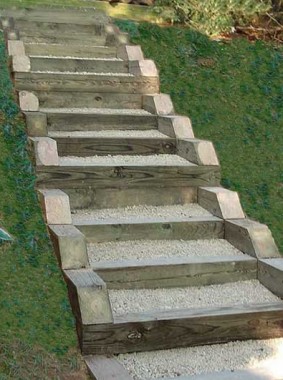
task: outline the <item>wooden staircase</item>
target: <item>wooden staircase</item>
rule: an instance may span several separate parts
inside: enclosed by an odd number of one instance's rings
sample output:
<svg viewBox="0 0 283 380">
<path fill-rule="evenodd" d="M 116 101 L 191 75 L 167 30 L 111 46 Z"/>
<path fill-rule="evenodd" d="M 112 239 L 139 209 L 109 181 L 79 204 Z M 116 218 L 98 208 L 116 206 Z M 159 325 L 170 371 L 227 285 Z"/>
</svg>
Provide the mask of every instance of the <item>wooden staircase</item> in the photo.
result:
<svg viewBox="0 0 283 380">
<path fill-rule="evenodd" d="M 212 344 L 239 340 L 283 337 L 283 263 L 268 227 L 245 218 L 237 193 L 221 188 L 219 164 L 212 143 L 195 138 L 189 118 L 175 114 L 170 96 L 159 93 L 159 77 L 154 63 L 144 58 L 140 47 L 129 44 L 127 36 L 119 31 L 106 16 L 95 10 L 47 10 L 2 11 L 2 18 L 13 75 L 21 109 L 25 116 L 30 143 L 34 152 L 38 192 L 56 254 L 69 290 L 70 300 L 76 320 L 78 335 L 82 353 L 89 356 L 86 360 L 94 379 L 131 379 L 130 373 L 109 355 L 125 353 Z M 271 379 L 264 374 L 243 372 L 234 379 Z M 220 373 L 204 379 L 222 378 Z"/>
</svg>

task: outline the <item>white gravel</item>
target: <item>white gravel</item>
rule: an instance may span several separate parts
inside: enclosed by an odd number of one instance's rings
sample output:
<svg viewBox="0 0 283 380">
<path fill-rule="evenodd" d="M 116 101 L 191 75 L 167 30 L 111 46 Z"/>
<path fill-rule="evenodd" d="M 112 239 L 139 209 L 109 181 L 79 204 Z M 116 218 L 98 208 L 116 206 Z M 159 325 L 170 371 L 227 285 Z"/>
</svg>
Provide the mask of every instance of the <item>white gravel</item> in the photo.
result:
<svg viewBox="0 0 283 380">
<path fill-rule="evenodd" d="M 169 310 L 190 308 L 188 309 L 207 307 L 215 307 L 261 303 L 277 302 L 281 300 L 274 295 L 256 280 L 251 280 L 225 284 L 196 287 L 172 288 L 148 289 L 112 290 L 108 290 L 113 312 L 115 316 L 131 313 L 140 312 L 151 312 L 155 310 Z"/>
<path fill-rule="evenodd" d="M 199 217 L 206 217 L 212 214 L 197 204 L 192 203 L 192 204 L 179 205 L 159 206 L 140 205 L 122 208 L 104 209 L 90 209 L 74 210 L 72 216 L 74 224 L 88 221 L 98 221 L 100 220 L 104 222 L 108 221 L 125 222 L 129 221 L 130 222 L 134 220 L 142 222 L 151 219 L 155 220 L 159 218 L 166 219 L 171 218 L 183 220 L 187 220 L 188 218 Z"/>
<path fill-rule="evenodd" d="M 48 133 L 49 137 L 54 138 L 58 137 L 67 138 L 76 138 L 80 137 L 87 138 L 94 138 L 98 137 L 113 138 L 156 138 L 169 139 L 169 137 L 154 129 L 150 130 L 113 130 L 91 131 L 53 131 Z"/>
<path fill-rule="evenodd" d="M 123 260 L 135 260 L 139 261 L 145 259 L 171 257 L 190 257 L 235 256 L 241 256 L 244 254 L 223 239 L 215 239 L 213 240 L 194 240 L 190 241 L 178 240 L 161 240 L 153 241 L 149 240 L 133 241 L 110 242 L 102 243 L 93 243 L 88 245 L 88 252 L 90 263 L 94 265 L 98 262 L 104 261 Z"/>
<path fill-rule="evenodd" d="M 89 113 L 107 115 L 132 115 L 143 116 L 143 115 L 147 116 L 152 115 L 151 113 L 146 111 L 142 109 L 128 109 L 96 108 L 85 108 L 87 107 L 81 108 L 47 108 L 41 107 L 43 108 L 39 108 L 40 112 L 49 113 L 57 113 L 59 114 L 64 113 L 89 114 Z"/>
<path fill-rule="evenodd" d="M 130 373 L 135 380 L 146 380 L 169 377 L 178 379 L 181 376 L 203 374 L 211 372 L 226 371 L 232 371 L 244 369 L 263 368 L 267 369 L 271 379 L 283 379 L 283 338 L 279 338 L 281 339 L 240 341 L 223 344 L 165 350 L 119 355 L 118 359 Z"/>
<path fill-rule="evenodd" d="M 59 166 L 90 166 L 94 165 L 111 166 L 177 166 L 196 166 L 196 165 L 181 157 L 176 155 L 164 154 L 158 155 L 118 155 L 96 156 L 83 157 L 69 156 L 59 158 Z"/>
<path fill-rule="evenodd" d="M 108 61 L 119 62 L 123 61 L 122 59 L 118 58 L 93 58 L 85 57 L 79 56 L 81 57 L 75 56 L 63 56 L 45 55 L 29 55 L 30 58 L 39 58 L 56 59 L 60 59 L 64 60 L 67 59 L 71 59 L 91 61 Z"/>
<path fill-rule="evenodd" d="M 105 73 L 104 71 L 103 73 L 99 72 L 88 72 L 78 71 L 80 72 L 67 71 L 61 72 L 63 71 L 50 71 L 44 70 L 46 71 L 32 71 L 29 73 L 36 74 L 47 74 L 66 75 L 75 75 L 80 76 L 78 75 L 91 76 L 97 76 L 102 77 L 106 76 L 121 77 L 133 77 L 134 75 L 129 73 L 111 72 Z"/>
</svg>

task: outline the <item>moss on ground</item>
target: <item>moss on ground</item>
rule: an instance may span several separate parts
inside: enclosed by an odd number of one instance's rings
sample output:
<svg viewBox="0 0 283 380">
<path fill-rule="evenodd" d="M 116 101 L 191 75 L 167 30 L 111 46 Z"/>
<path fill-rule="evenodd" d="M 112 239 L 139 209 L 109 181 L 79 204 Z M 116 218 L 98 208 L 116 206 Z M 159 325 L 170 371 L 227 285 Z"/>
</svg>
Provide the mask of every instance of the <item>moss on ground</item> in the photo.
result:
<svg viewBox="0 0 283 380">
<path fill-rule="evenodd" d="M 27 139 L 24 123 L 15 102 L 7 65 L 7 58 L 2 34 L 0 37 L 0 191 L 0 225 L 4 226 L 12 235 L 14 239 L 13 243 L 1 243 L 0 248 L 0 366 L 0 379 L 52 379 L 57 379 L 59 374 L 68 373 L 70 376 L 81 368 L 80 358 L 77 348 L 77 340 L 73 317 L 69 305 L 66 288 L 53 253 L 42 217 L 34 187 L 35 175 L 29 157 L 27 147 Z"/>
<path fill-rule="evenodd" d="M 282 84 L 283 70 L 283 48 L 259 41 L 252 43 L 243 38 L 237 38 L 229 42 L 213 41 L 201 34 L 192 30 L 177 27 L 165 28 L 145 23 L 137 24 L 132 22 L 116 21 L 120 28 L 130 33 L 133 42 L 141 45 L 146 57 L 155 60 L 160 71 L 161 91 L 171 95 L 177 112 L 189 116 L 192 120 L 196 137 L 213 141 L 222 166 L 222 183 L 225 187 L 239 192 L 244 209 L 248 216 L 268 225 L 272 232 L 283 254 L 282 214 L 283 206 L 283 132 L 283 88 Z"/>
</svg>

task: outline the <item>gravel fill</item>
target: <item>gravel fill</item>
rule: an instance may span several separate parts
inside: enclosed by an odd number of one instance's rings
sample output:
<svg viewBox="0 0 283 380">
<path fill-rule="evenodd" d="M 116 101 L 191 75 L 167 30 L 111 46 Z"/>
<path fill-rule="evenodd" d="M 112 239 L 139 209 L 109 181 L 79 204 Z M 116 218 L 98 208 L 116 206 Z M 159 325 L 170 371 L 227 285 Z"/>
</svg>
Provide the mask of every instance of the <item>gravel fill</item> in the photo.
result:
<svg viewBox="0 0 283 380">
<path fill-rule="evenodd" d="M 131 374 L 135 380 L 149 380 L 158 378 L 169 377 L 176 378 L 176 380 L 181 376 L 203 374 L 211 372 L 226 371 L 232 371 L 244 369 L 261 368 L 265 368 L 269 370 L 270 375 L 280 372 L 282 377 L 275 377 L 283 379 L 283 337 L 278 339 L 262 340 L 239 341 L 222 344 L 156 351 L 127 354 L 121 354 L 117 358 Z"/>
<path fill-rule="evenodd" d="M 108 73 L 102 72 L 104 73 L 98 72 L 84 72 L 82 71 L 78 72 L 68 71 L 61 72 L 63 71 L 50 71 L 44 70 L 46 71 L 31 71 L 32 74 L 44 74 L 67 75 L 75 75 L 80 76 L 78 75 L 91 76 L 98 76 L 102 77 L 106 76 L 121 77 L 134 77 L 134 75 L 129 73 L 109 72 Z"/>
<path fill-rule="evenodd" d="M 76 131 L 72 132 L 64 131 L 53 131 L 48 133 L 49 137 L 54 138 L 59 137 L 70 138 L 74 137 L 79 138 L 77 137 L 92 138 L 100 137 L 111 138 L 159 138 L 168 139 L 169 137 L 154 129 L 150 130 L 113 130 L 91 131 Z"/>
<path fill-rule="evenodd" d="M 172 310 L 177 309 L 211 307 L 211 308 L 224 306 L 241 305 L 260 303 L 278 302 L 280 299 L 274 295 L 256 280 L 251 280 L 225 284 L 195 287 L 173 288 L 147 289 L 113 290 L 109 290 L 109 294 L 113 312 L 115 316 L 131 313 L 140 312 L 151 312 L 155 310 Z"/>
<path fill-rule="evenodd" d="M 176 155 L 164 154 L 158 155 L 118 155 L 96 156 L 84 157 L 68 156 L 59 158 L 59 162 L 60 166 L 90 166 L 94 165 L 111 166 L 152 166 L 196 166 L 196 165 L 181 157 Z"/>
<path fill-rule="evenodd" d="M 26 45 L 40 45 L 57 46 L 70 46 L 74 48 L 75 47 L 79 46 L 80 48 L 84 48 L 84 47 L 88 49 L 95 48 L 103 48 L 107 49 L 110 47 L 103 45 L 84 45 L 77 43 L 79 44 L 71 44 L 71 45 L 64 43 L 58 43 L 40 42 L 35 42 L 29 41 L 31 42 L 27 42 Z M 47 56 L 48 58 L 48 55 Z"/>
<path fill-rule="evenodd" d="M 122 59 L 118 58 L 95 58 L 72 56 L 63 56 L 45 55 L 29 55 L 30 58 L 45 58 L 50 59 L 48 58 L 57 59 L 63 59 L 61 60 L 69 59 L 73 59 L 85 61 L 110 61 L 119 62 L 123 61 Z"/>
<path fill-rule="evenodd" d="M 108 242 L 104 243 L 93 243 L 88 245 L 88 252 L 90 264 L 94 265 L 99 262 L 121 260 L 135 260 L 139 261 L 145 259 L 171 257 L 184 257 L 188 258 L 192 257 L 233 256 L 241 256 L 244 254 L 223 239 L 215 239 L 213 240 L 194 240 L 190 241 L 178 240 L 162 240 L 152 241 L 150 240 L 134 241 Z"/>
<path fill-rule="evenodd" d="M 120 115 L 135 115 L 139 116 L 143 115 L 147 116 L 152 115 L 152 114 L 142 109 L 124 109 L 92 108 L 45 108 L 43 107 L 39 109 L 40 112 L 49 113 L 59 113 L 57 114 L 66 113 L 70 113 L 70 114 L 74 113 L 83 114 L 83 113 L 87 114 L 91 113 L 95 114 Z"/>
<path fill-rule="evenodd" d="M 149 221 L 150 218 L 155 220 L 160 218 L 168 220 L 168 217 L 177 219 L 181 218 L 181 220 L 200 216 L 203 217 L 212 216 L 209 212 L 201 207 L 197 204 L 187 204 L 185 205 L 159 206 L 152 206 L 144 205 L 121 208 L 105 209 L 90 209 L 74 210 L 72 216 L 74 224 L 82 222 L 93 221 L 102 221 L 104 222 L 109 221 L 122 222 L 133 221 L 133 219 L 140 222 L 145 221 Z"/>
</svg>

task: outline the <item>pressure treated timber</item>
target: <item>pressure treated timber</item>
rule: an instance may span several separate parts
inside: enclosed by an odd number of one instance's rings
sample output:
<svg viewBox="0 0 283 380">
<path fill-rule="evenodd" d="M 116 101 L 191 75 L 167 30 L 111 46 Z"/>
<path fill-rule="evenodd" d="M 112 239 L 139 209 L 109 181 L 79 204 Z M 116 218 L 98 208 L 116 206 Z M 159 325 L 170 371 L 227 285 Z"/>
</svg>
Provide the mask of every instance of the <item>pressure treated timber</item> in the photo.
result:
<svg viewBox="0 0 283 380">
<path fill-rule="evenodd" d="M 63 131 L 88 131 L 111 130 L 140 130 L 157 129 L 157 117 L 142 110 L 123 109 L 125 110 L 114 110 L 94 108 L 90 109 L 80 108 L 71 109 L 41 108 L 41 112 L 47 114 L 47 123 L 49 132 L 58 130 Z"/>
<path fill-rule="evenodd" d="M 181 239 L 185 240 L 206 239 L 215 239 L 224 237 L 224 228 L 223 221 L 215 217 L 196 217 L 192 218 L 186 217 L 171 217 L 165 218 L 148 218 L 148 222 L 142 222 L 133 218 L 128 222 L 118 222 L 114 223 L 101 221 L 87 221 L 74 222 L 75 226 L 85 235 L 88 242 L 94 242 L 121 241 L 147 239 L 152 240 Z"/>
<path fill-rule="evenodd" d="M 52 73 L 30 72 L 17 72 L 14 74 L 15 86 L 17 90 L 38 91 L 46 91 L 83 92 L 131 94 L 149 94 L 159 91 L 159 81 L 158 77 L 150 77 L 126 75 L 119 75 L 119 73 L 114 75 L 108 75 L 92 73 L 64 73 L 56 72 Z"/>
<path fill-rule="evenodd" d="M 37 178 L 36 182 L 38 187 L 69 189 L 85 188 L 90 186 L 93 188 L 133 188 L 157 186 L 161 188 L 166 186 L 175 187 L 218 186 L 220 178 L 219 168 L 215 166 L 153 166 L 132 166 L 128 165 L 123 167 L 115 166 L 60 166 L 56 167 L 48 166 L 36 168 Z"/>
<path fill-rule="evenodd" d="M 78 269 L 88 267 L 89 263 L 87 254 L 87 250 L 86 241 L 84 236 L 77 228 L 72 225 L 52 225 L 48 226 L 49 232 L 50 237 L 52 241 L 54 250 L 59 262 L 61 269 Z"/>
<path fill-rule="evenodd" d="M 72 209 L 93 208 L 99 209 L 142 205 L 151 205 L 155 206 L 183 204 L 190 203 L 195 203 L 197 200 L 197 187 L 167 187 L 161 188 L 157 186 L 156 187 L 134 188 L 104 188 L 94 189 L 96 188 L 74 189 L 64 188 L 64 191 L 69 195 L 71 207 Z"/>
<path fill-rule="evenodd" d="M 267 288 L 276 295 L 281 298 L 283 298 L 283 258 L 272 258 L 270 259 L 263 259 L 259 260 L 258 265 L 259 269 L 258 270 L 258 277 L 260 282 Z"/>
<path fill-rule="evenodd" d="M 134 94 L 107 92 L 63 91 L 50 91 L 35 91 L 39 101 L 40 108 L 76 108 L 96 108 L 117 109 L 121 108 L 126 109 L 141 109 L 141 102 L 142 94 Z"/>
<path fill-rule="evenodd" d="M 88 369 L 89 374 L 91 379 L 98 380 L 134 380 L 127 371 L 119 361 L 113 357 L 98 355 L 96 356 L 85 356 L 84 359 Z"/>
<path fill-rule="evenodd" d="M 30 43 L 25 43 L 25 51 L 27 55 L 44 55 L 48 56 L 71 57 L 108 58 L 115 58 L 117 53 L 117 47 L 100 46 L 81 44 L 74 44 L 70 45 L 57 43 L 58 44 Z"/>
<path fill-rule="evenodd" d="M 60 156 L 81 156 L 104 155 L 133 155 L 170 154 L 176 154 L 176 140 L 168 138 L 165 135 L 164 138 L 116 138 L 112 137 L 106 138 L 94 138 L 80 137 L 64 138 L 56 137 L 53 139 L 57 141 L 58 152 Z"/>
<path fill-rule="evenodd" d="M 157 288 L 191 286 L 201 286 L 254 279 L 257 279 L 257 260 L 245 255 L 242 256 L 206 257 L 187 258 L 183 257 L 163 258 L 136 260 L 121 260 L 93 263 L 91 267 L 107 284 L 108 289 L 128 289 Z"/>
<path fill-rule="evenodd" d="M 73 270 L 64 270 L 63 272 L 68 288 L 72 308 L 77 320 L 84 325 L 90 325 L 95 323 L 96 325 L 113 322 L 112 312 L 106 285 L 101 278 L 90 269 L 75 269 Z"/>
<path fill-rule="evenodd" d="M 114 318 L 114 324 L 80 326 L 81 346 L 83 354 L 108 354 L 147 351 L 177 347 L 184 347 L 208 344 L 224 343 L 232 340 L 261 339 L 277 338 L 283 336 L 283 302 L 237 306 L 230 307 L 206 308 L 190 310 L 175 310 L 160 312 L 156 311 L 149 313 L 138 313 Z"/>
<path fill-rule="evenodd" d="M 66 71 L 71 72 L 90 72 L 101 73 L 105 72 L 110 73 L 128 73 L 129 71 L 128 62 L 114 58 L 103 59 L 79 58 L 77 57 L 75 58 L 39 56 L 30 56 L 31 64 L 31 71 L 55 71 L 62 72 Z"/>
</svg>

